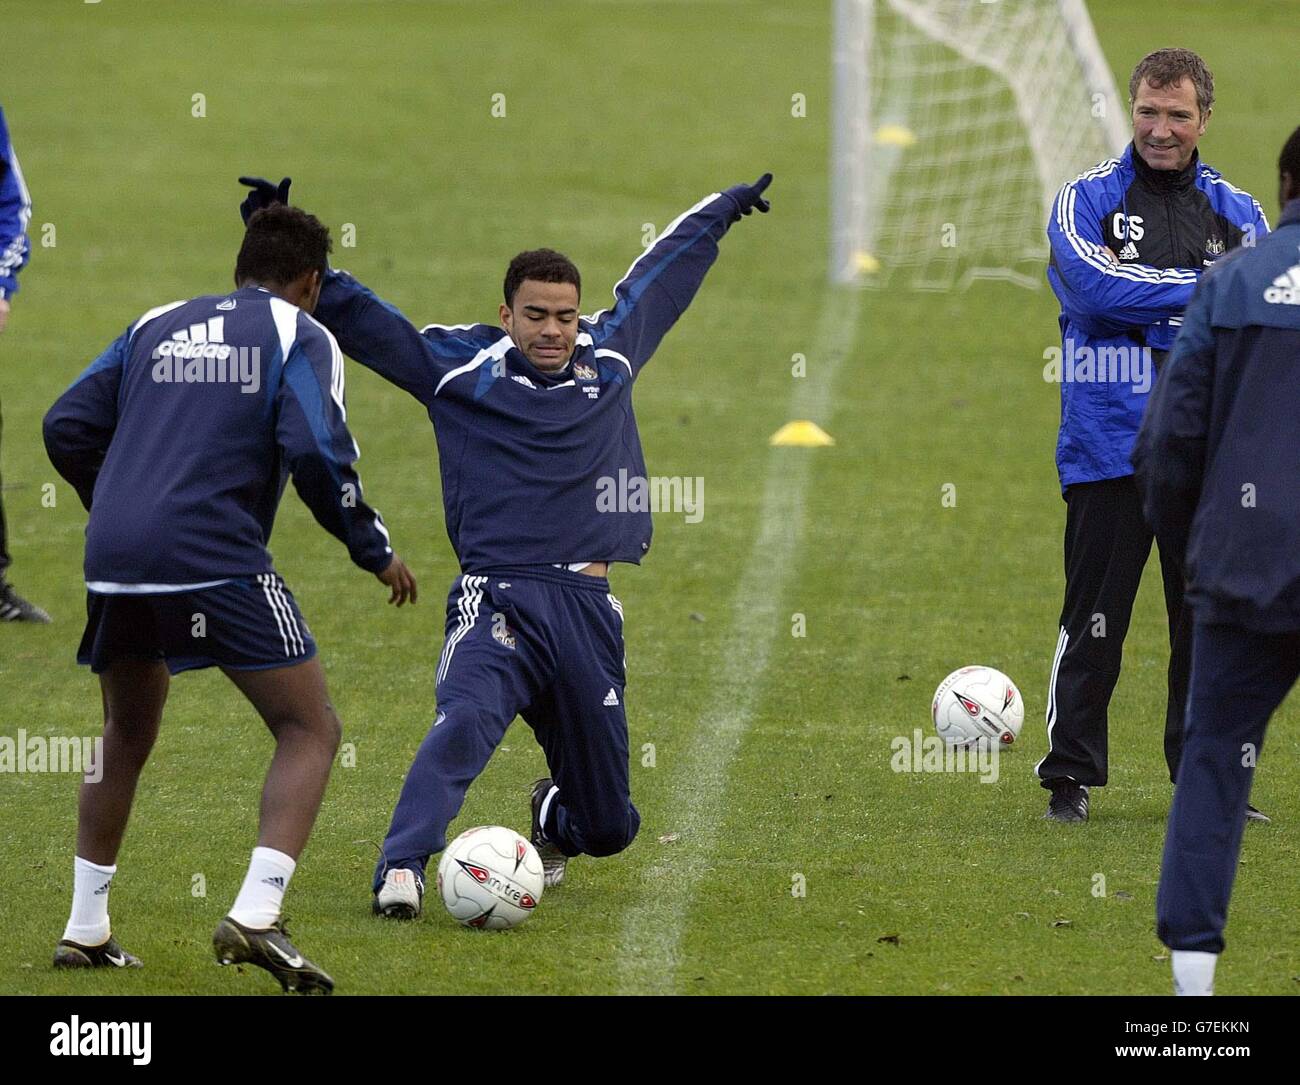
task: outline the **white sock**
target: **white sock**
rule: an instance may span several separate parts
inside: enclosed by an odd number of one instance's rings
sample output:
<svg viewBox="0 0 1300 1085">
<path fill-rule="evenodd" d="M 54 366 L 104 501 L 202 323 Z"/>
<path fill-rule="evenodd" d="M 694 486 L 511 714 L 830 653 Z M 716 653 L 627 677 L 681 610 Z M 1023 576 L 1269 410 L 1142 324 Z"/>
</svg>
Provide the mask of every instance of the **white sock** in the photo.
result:
<svg viewBox="0 0 1300 1085">
<path fill-rule="evenodd" d="M 1185 951 L 1173 950 L 1171 954 L 1175 994 L 1185 996 L 1208 996 L 1213 994 L 1214 975 L 1218 957 L 1215 953 L 1200 951 Z"/>
<path fill-rule="evenodd" d="M 75 856 L 74 863 L 74 883 L 72 908 L 63 938 L 88 946 L 98 946 L 107 941 L 111 932 L 108 908 L 109 887 L 117 869 L 116 865 L 101 866 Z"/>
<path fill-rule="evenodd" d="M 296 866 L 296 861 L 286 854 L 274 849 L 259 846 L 253 850 L 248 872 L 229 916 L 241 925 L 254 929 L 266 929 L 275 924 L 280 918 L 283 897 Z"/>
</svg>

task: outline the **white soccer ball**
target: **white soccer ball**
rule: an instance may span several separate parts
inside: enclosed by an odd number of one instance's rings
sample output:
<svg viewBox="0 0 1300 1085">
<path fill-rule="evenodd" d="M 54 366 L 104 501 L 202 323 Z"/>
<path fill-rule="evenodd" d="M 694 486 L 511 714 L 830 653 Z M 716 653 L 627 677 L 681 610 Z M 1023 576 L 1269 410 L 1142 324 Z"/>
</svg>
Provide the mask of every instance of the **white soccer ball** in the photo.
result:
<svg viewBox="0 0 1300 1085">
<path fill-rule="evenodd" d="M 479 929 L 502 930 L 517 926 L 532 914 L 543 894 L 544 874 L 540 855 L 530 842 L 513 830 L 499 826 L 480 826 L 461 833 L 442 853 L 437 872 L 437 888 L 448 911 L 459 923 Z"/>
<path fill-rule="evenodd" d="M 1024 721 L 1024 705 L 1019 691 L 1009 677 L 992 667 L 968 666 L 955 671 L 946 677 L 935 692 L 932 707 L 932 716 L 937 733 L 952 746 L 970 746 L 983 745 L 1004 748 L 1014 743 L 1020 732 Z"/>
</svg>

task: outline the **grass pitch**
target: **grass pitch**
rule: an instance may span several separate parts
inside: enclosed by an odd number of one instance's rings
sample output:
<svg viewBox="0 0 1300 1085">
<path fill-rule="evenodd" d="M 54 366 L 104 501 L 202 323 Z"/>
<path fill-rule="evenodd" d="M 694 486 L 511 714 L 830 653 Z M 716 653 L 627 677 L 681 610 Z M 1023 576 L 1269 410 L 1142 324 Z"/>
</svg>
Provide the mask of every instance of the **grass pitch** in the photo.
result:
<svg viewBox="0 0 1300 1085">
<path fill-rule="evenodd" d="M 369 874 L 406 766 L 434 715 L 433 675 L 454 561 L 443 530 L 433 431 L 419 405 L 358 366 L 348 366 L 349 421 L 364 451 L 361 475 L 424 591 L 418 609 L 400 612 L 288 496 L 271 547 L 316 636 L 356 763 L 336 768 L 321 817 L 285 903 L 302 946 L 350 993 L 1166 993 L 1170 974 L 1152 927 L 1168 788 L 1160 749 L 1166 650 L 1157 574 L 1143 584 L 1112 711 L 1112 777 L 1083 828 L 1047 826 L 1032 767 L 1047 745 L 1041 717 L 1060 604 L 1063 513 L 1053 463 L 1059 390 L 1041 380 L 1043 351 L 1057 340 L 1052 295 L 988 283 L 958 295 L 834 294 L 825 285 L 829 4 L 568 2 L 548 4 L 400 3 L 67 4 L 5 3 L 6 113 L 34 197 L 33 256 L 0 349 L 5 500 L 14 538 L 14 584 L 56 616 L 50 628 L 0 628 L 0 734 L 94 735 L 100 721 L 96 685 L 71 659 L 81 632 L 83 510 L 44 458 L 38 425 L 45 409 L 91 358 L 146 307 L 226 287 L 239 241 L 237 174 L 293 175 L 295 199 L 333 227 L 335 259 L 421 323 L 494 320 L 502 269 L 519 248 L 555 245 L 582 267 L 588 312 L 602 305 L 652 223 L 658 229 L 705 193 L 773 170 L 773 213 L 734 226 L 702 293 L 638 381 L 636 409 L 652 473 L 706 478 L 704 520 L 660 513 L 649 560 L 612 576 L 626 609 L 634 793 L 645 820 L 637 842 L 612 860 L 579 859 L 525 927 L 500 936 L 457 928 L 433 900 L 421 922 L 397 926 L 369 916 Z M 269 993 L 271 978 L 212 968 L 209 939 L 244 875 L 271 739 L 231 686 L 214 671 L 176 681 L 159 746 L 144 775 L 113 892 L 114 933 L 147 963 L 140 973 L 67 977 L 47 967 L 69 906 L 76 787 L 68 775 L 0 775 L 4 932 L 0 993 Z M 1141 5 L 1095 0 L 1088 6 L 1121 88 L 1140 54 L 1173 41 L 1204 53 L 1220 94 L 1202 154 L 1274 215 L 1276 151 L 1293 124 L 1290 73 L 1278 55 L 1286 12 L 1240 2 Z M 1221 993 L 1297 993 L 1300 974 L 1297 712 L 1290 705 L 1275 720 L 1253 794 L 1276 823 L 1248 830 L 1218 984 Z M 1010 672 L 1027 697 L 1026 730 L 991 784 L 973 775 L 893 773 L 890 740 L 928 729 L 931 690 L 949 670 L 976 661 Z M 528 823 L 527 787 L 544 765 L 529 731 L 517 722 L 453 826 Z M 834 448 L 769 450 L 767 437 L 803 410 L 837 439 Z M 790 376 L 797 353 L 808 357 L 806 386 Z M 791 116 L 792 94 L 806 94 L 807 117 Z"/>
</svg>

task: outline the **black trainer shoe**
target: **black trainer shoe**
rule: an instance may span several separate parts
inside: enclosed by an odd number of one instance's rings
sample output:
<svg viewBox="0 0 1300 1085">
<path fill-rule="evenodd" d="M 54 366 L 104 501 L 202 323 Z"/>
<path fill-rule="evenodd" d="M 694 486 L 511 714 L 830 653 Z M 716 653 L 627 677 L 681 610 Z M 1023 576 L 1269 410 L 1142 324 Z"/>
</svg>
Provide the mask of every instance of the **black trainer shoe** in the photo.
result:
<svg viewBox="0 0 1300 1085">
<path fill-rule="evenodd" d="M 52 963 L 54 968 L 142 968 L 140 959 L 125 952 L 111 936 L 107 941 L 97 946 L 86 946 L 65 938 L 58 942 Z"/>
<path fill-rule="evenodd" d="M 552 778 L 541 778 L 533 784 L 531 792 L 531 842 L 537 850 L 542 861 L 544 874 L 544 886 L 549 887 L 563 883 L 568 858 L 557 846 L 548 841 L 542 829 L 541 820 L 541 812 L 544 801 L 554 785 Z"/>
<path fill-rule="evenodd" d="M 1086 786 L 1080 785 L 1071 780 L 1060 780 L 1051 784 L 1051 797 L 1044 819 L 1067 823 L 1087 822 L 1088 818 L 1088 790 Z"/>
<path fill-rule="evenodd" d="M 30 603 L 15 593 L 11 585 L 0 580 L 0 622 L 18 622 L 23 621 L 41 624 L 50 624 L 51 617 L 42 609 Z"/>
<path fill-rule="evenodd" d="M 1246 810 L 1246 818 L 1247 822 L 1254 822 L 1262 824 L 1271 824 L 1271 818 L 1252 805 L 1248 804 Z"/>
<path fill-rule="evenodd" d="M 218 965 L 249 963 L 266 970 L 278 979 L 284 992 L 330 994 L 335 984 L 330 976 L 303 956 L 290 941 L 283 920 L 269 929 L 252 929 L 245 927 L 227 916 L 221 920 L 212 938 Z"/>
<path fill-rule="evenodd" d="M 417 918 L 421 914 L 424 883 L 416 871 L 406 868 L 394 868 L 386 871 L 383 885 L 375 895 L 372 906 L 373 913 L 391 919 L 410 920 Z"/>
</svg>

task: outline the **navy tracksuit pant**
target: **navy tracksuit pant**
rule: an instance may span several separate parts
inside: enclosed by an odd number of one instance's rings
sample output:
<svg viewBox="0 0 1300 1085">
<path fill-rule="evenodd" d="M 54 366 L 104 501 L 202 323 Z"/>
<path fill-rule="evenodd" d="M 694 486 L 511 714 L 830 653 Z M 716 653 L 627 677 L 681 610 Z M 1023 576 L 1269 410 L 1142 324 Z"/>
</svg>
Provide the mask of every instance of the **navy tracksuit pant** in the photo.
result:
<svg viewBox="0 0 1300 1085">
<path fill-rule="evenodd" d="M 1157 934 L 1170 949 L 1221 952 L 1229 899 L 1237 866 L 1250 787 L 1269 718 L 1288 693 L 1300 672 L 1300 632 L 1264 635 L 1238 626 L 1199 624 L 1194 625 L 1188 710 L 1182 757 L 1167 832 L 1157 899 Z"/>
<path fill-rule="evenodd" d="M 376 891 L 389 867 L 408 867 L 422 873 L 429 857 L 445 848 L 447 827 L 459 812 L 470 784 L 482 771 L 517 714 L 534 729 L 558 791 L 548 807 L 544 834 L 567 855 L 611 855 L 626 848 L 639 829 L 640 817 L 630 798 L 628 733 L 624 705 L 625 674 L 621 608 L 606 579 L 555 568 L 534 566 L 458 577 L 448 598 L 446 636 L 437 671 L 437 714 L 406 777 L 375 874 Z"/>
</svg>

